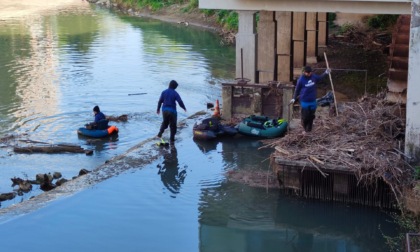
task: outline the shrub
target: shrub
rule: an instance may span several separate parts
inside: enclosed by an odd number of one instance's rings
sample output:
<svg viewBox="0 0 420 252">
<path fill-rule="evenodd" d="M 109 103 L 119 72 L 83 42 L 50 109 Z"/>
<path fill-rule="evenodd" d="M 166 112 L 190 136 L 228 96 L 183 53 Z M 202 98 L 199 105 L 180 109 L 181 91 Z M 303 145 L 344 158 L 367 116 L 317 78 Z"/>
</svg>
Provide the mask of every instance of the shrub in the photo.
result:
<svg viewBox="0 0 420 252">
<path fill-rule="evenodd" d="M 395 24 L 398 18 L 398 15 L 391 15 L 388 14 L 384 15 L 376 15 L 368 18 L 367 23 L 368 27 L 376 29 L 386 30 L 387 29 Z"/>
</svg>

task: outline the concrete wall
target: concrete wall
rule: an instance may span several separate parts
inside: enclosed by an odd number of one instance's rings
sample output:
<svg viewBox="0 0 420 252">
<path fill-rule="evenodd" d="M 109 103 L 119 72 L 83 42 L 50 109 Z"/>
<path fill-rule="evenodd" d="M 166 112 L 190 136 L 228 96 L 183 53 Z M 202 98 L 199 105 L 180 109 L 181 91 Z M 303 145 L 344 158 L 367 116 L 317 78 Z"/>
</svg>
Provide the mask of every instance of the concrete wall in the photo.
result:
<svg viewBox="0 0 420 252">
<path fill-rule="evenodd" d="M 256 55 L 257 41 L 256 24 L 255 11 L 238 11 L 239 21 L 239 27 L 238 32 L 236 35 L 236 78 L 244 78 L 249 79 L 251 83 L 255 83 L 256 75 Z"/>
<path fill-rule="evenodd" d="M 407 104 L 406 131 L 405 154 L 413 158 L 416 164 L 420 164 L 420 77 L 418 73 L 420 68 L 420 0 L 413 0 L 412 7 L 409 50 L 408 81 Z"/>
</svg>

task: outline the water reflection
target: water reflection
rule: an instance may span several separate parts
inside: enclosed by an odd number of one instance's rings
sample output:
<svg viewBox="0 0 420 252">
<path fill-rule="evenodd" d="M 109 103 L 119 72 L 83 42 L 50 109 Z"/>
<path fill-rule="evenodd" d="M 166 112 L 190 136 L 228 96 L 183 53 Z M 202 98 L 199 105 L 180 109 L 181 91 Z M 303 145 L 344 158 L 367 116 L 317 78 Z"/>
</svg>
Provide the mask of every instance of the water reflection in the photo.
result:
<svg viewBox="0 0 420 252">
<path fill-rule="evenodd" d="M 343 251 L 387 251 L 381 232 L 395 234 L 394 225 L 390 221 L 386 221 L 386 213 L 370 208 L 361 208 L 340 204 L 328 204 L 324 202 L 319 202 L 281 196 L 276 189 L 263 194 L 263 189 L 254 189 L 236 185 L 232 183 L 226 183 L 219 188 L 203 190 L 200 207 L 200 251 L 280 251 L 312 251 L 316 252 Z M 388 220 L 392 219 L 388 215 Z"/>
<path fill-rule="evenodd" d="M 163 185 L 172 193 L 171 197 L 173 197 L 180 192 L 181 186 L 183 184 L 187 174 L 186 167 L 179 167 L 178 156 L 177 150 L 175 145 L 171 145 L 167 147 L 162 147 L 161 152 L 164 158 L 162 164 L 158 164 L 157 167 L 159 169 L 158 174 L 161 178 Z"/>
<path fill-rule="evenodd" d="M 268 189 L 264 186 L 257 188 L 248 186 L 253 180 L 258 180 L 258 171 L 266 173 L 270 171 L 269 162 L 263 162 L 273 150 L 269 149 L 258 149 L 263 145 L 258 139 L 240 136 L 229 138 L 224 138 L 217 141 L 194 141 L 195 145 L 209 158 L 218 155 L 222 155 L 225 171 L 237 171 L 250 178 L 241 182 L 231 179 L 228 173 L 225 180 L 218 186 L 202 188 L 199 202 L 200 242 L 200 251 L 288 251 L 292 252 L 301 251 L 325 252 L 346 251 L 388 251 L 382 233 L 392 236 L 396 235 L 394 224 L 389 214 L 375 208 L 362 207 L 338 203 L 307 200 L 283 195 L 276 189 Z M 263 179 L 263 185 L 267 182 Z"/>
<path fill-rule="evenodd" d="M 205 154 L 216 150 L 219 142 L 218 140 L 205 140 L 193 139 L 193 140 L 199 149 L 201 151 Z"/>
<path fill-rule="evenodd" d="M 78 139 L 86 141 L 86 143 L 90 148 L 88 149 L 92 149 L 97 153 L 99 153 L 105 150 L 114 149 L 118 148 L 117 147 L 118 137 L 118 132 L 117 134 L 113 134 L 107 137 L 103 138 L 91 138 L 78 134 Z"/>
<path fill-rule="evenodd" d="M 243 169 L 258 169 L 267 170 L 267 165 L 261 165 L 272 152 L 272 148 L 259 148 L 263 146 L 261 139 L 238 134 L 234 136 L 225 136 L 210 140 L 205 140 L 193 139 L 194 142 L 200 150 L 205 154 L 210 154 L 217 150 L 218 147 L 220 147 L 219 155 L 221 155 L 226 165 L 226 169 L 230 168 L 234 169 L 238 168 Z"/>
</svg>

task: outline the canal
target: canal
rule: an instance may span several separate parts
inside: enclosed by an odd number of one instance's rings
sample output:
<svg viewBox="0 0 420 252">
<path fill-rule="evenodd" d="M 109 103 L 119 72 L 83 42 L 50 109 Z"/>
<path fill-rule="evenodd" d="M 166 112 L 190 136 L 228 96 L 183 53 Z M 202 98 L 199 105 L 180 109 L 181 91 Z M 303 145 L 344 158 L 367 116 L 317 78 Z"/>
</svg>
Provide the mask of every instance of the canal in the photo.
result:
<svg viewBox="0 0 420 252">
<path fill-rule="evenodd" d="M 158 154 L 157 158 L 144 165 L 123 171 L 99 183 L 95 183 L 74 194 L 61 197 L 28 211 L 18 211 L 20 203 L 43 192 L 35 187 L 31 192 L 2 203 L 0 210 L 7 210 L 0 218 L 0 234 L 3 251 L 43 251 L 55 248 L 63 251 L 199 251 L 387 251 L 382 233 L 394 236 L 396 227 L 386 211 L 358 206 L 305 200 L 283 195 L 262 183 L 255 186 L 231 180 L 229 174 L 240 172 L 244 174 L 270 174 L 268 158 L 271 149 L 257 149 L 262 146 L 258 139 L 237 136 L 210 142 L 201 142 L 192 140 L 193 113 L 207 109 L 205 104 L 221 98 L 221 83 L 234 79 L 234 47 L 220 46 L 220 39 L 214 34 L 198 28 L 117 14 L 81 1 L 63 8 L 50 10 L 17 17 L 0 18 L 0 133 L 2 137 L 14 135 L 16 140 L 2 143 L 0 150 L 0 192 L 12 191 L 10 177 L 34 178 L 36 174 L 59 171 L 66 179 L 76 176 L 80 169 L 92 170 L 108 161 L 125 153 L 142 141 L 146 142 L 138 148 Z M 155 135 L 162 119 L 155 113 L 158 96 L 172 78 L 180 83 L 178 90 L 189 112 L 179 111 L 178 119 L 185 124 L 180 128 L 174 147 L 158 148 L 151 139 Z M 118 137 L 97 142 L 78 136 L 75 130 L 93 119 L 92 108 L 98 104 L 106 115 L 128 115 L 128 122 L 113 122 L 120 130 Z M 16 154 L 12 147 L 28 143 L 20 139 L 48 143 L 69 143 L 93 150 L 92 157 L 81 154 Z"/>
</svg>

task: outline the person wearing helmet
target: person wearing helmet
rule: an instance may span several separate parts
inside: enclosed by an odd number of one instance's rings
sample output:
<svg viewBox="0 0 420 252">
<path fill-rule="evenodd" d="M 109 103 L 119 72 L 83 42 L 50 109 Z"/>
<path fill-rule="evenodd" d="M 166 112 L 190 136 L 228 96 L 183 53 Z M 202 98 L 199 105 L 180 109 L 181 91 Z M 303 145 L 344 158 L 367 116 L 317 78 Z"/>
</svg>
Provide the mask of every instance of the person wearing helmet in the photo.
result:
<svg viewBox="0 0 420 252">
<path fill-rule="evenodd" d="M 312 68 L 309 66 L 304 66 L 302 75 L 298 79 L 293 98 L 290 102 L 290 104 L 294 103 L 299 96 L 301 108 L 301 122 L 304 129 L 304 134 L 312 130 L 313 121 L 315 117 L 315 113 L 317 106 L 317 101 L 316 103 L 317 95 L 317 83 L 321 80 L 327 75 L 330 74 L 331 70 L 327 68 L 322 75 L 317 75 L 312 73 Z"/>
<path fill-rule="evenodd" d="M 186 112 L 187 112 L 186 108 L 179 94 L 174 90 L 178 87 L 178 83 L 174 80 L 171 80 L 168 88 L 162 92 L 158 101 L 157 110 L 158 116 L 162 107 L 162 116 L 163 120 L 157 137 L 160 138 L 169 125 L 170 129 L 170 142 L 174 143 L 175 139 L 175 135 L 177 130 L 177 114 L 176 103 L 178 103 L 181 108 Z"/>
</svg>

